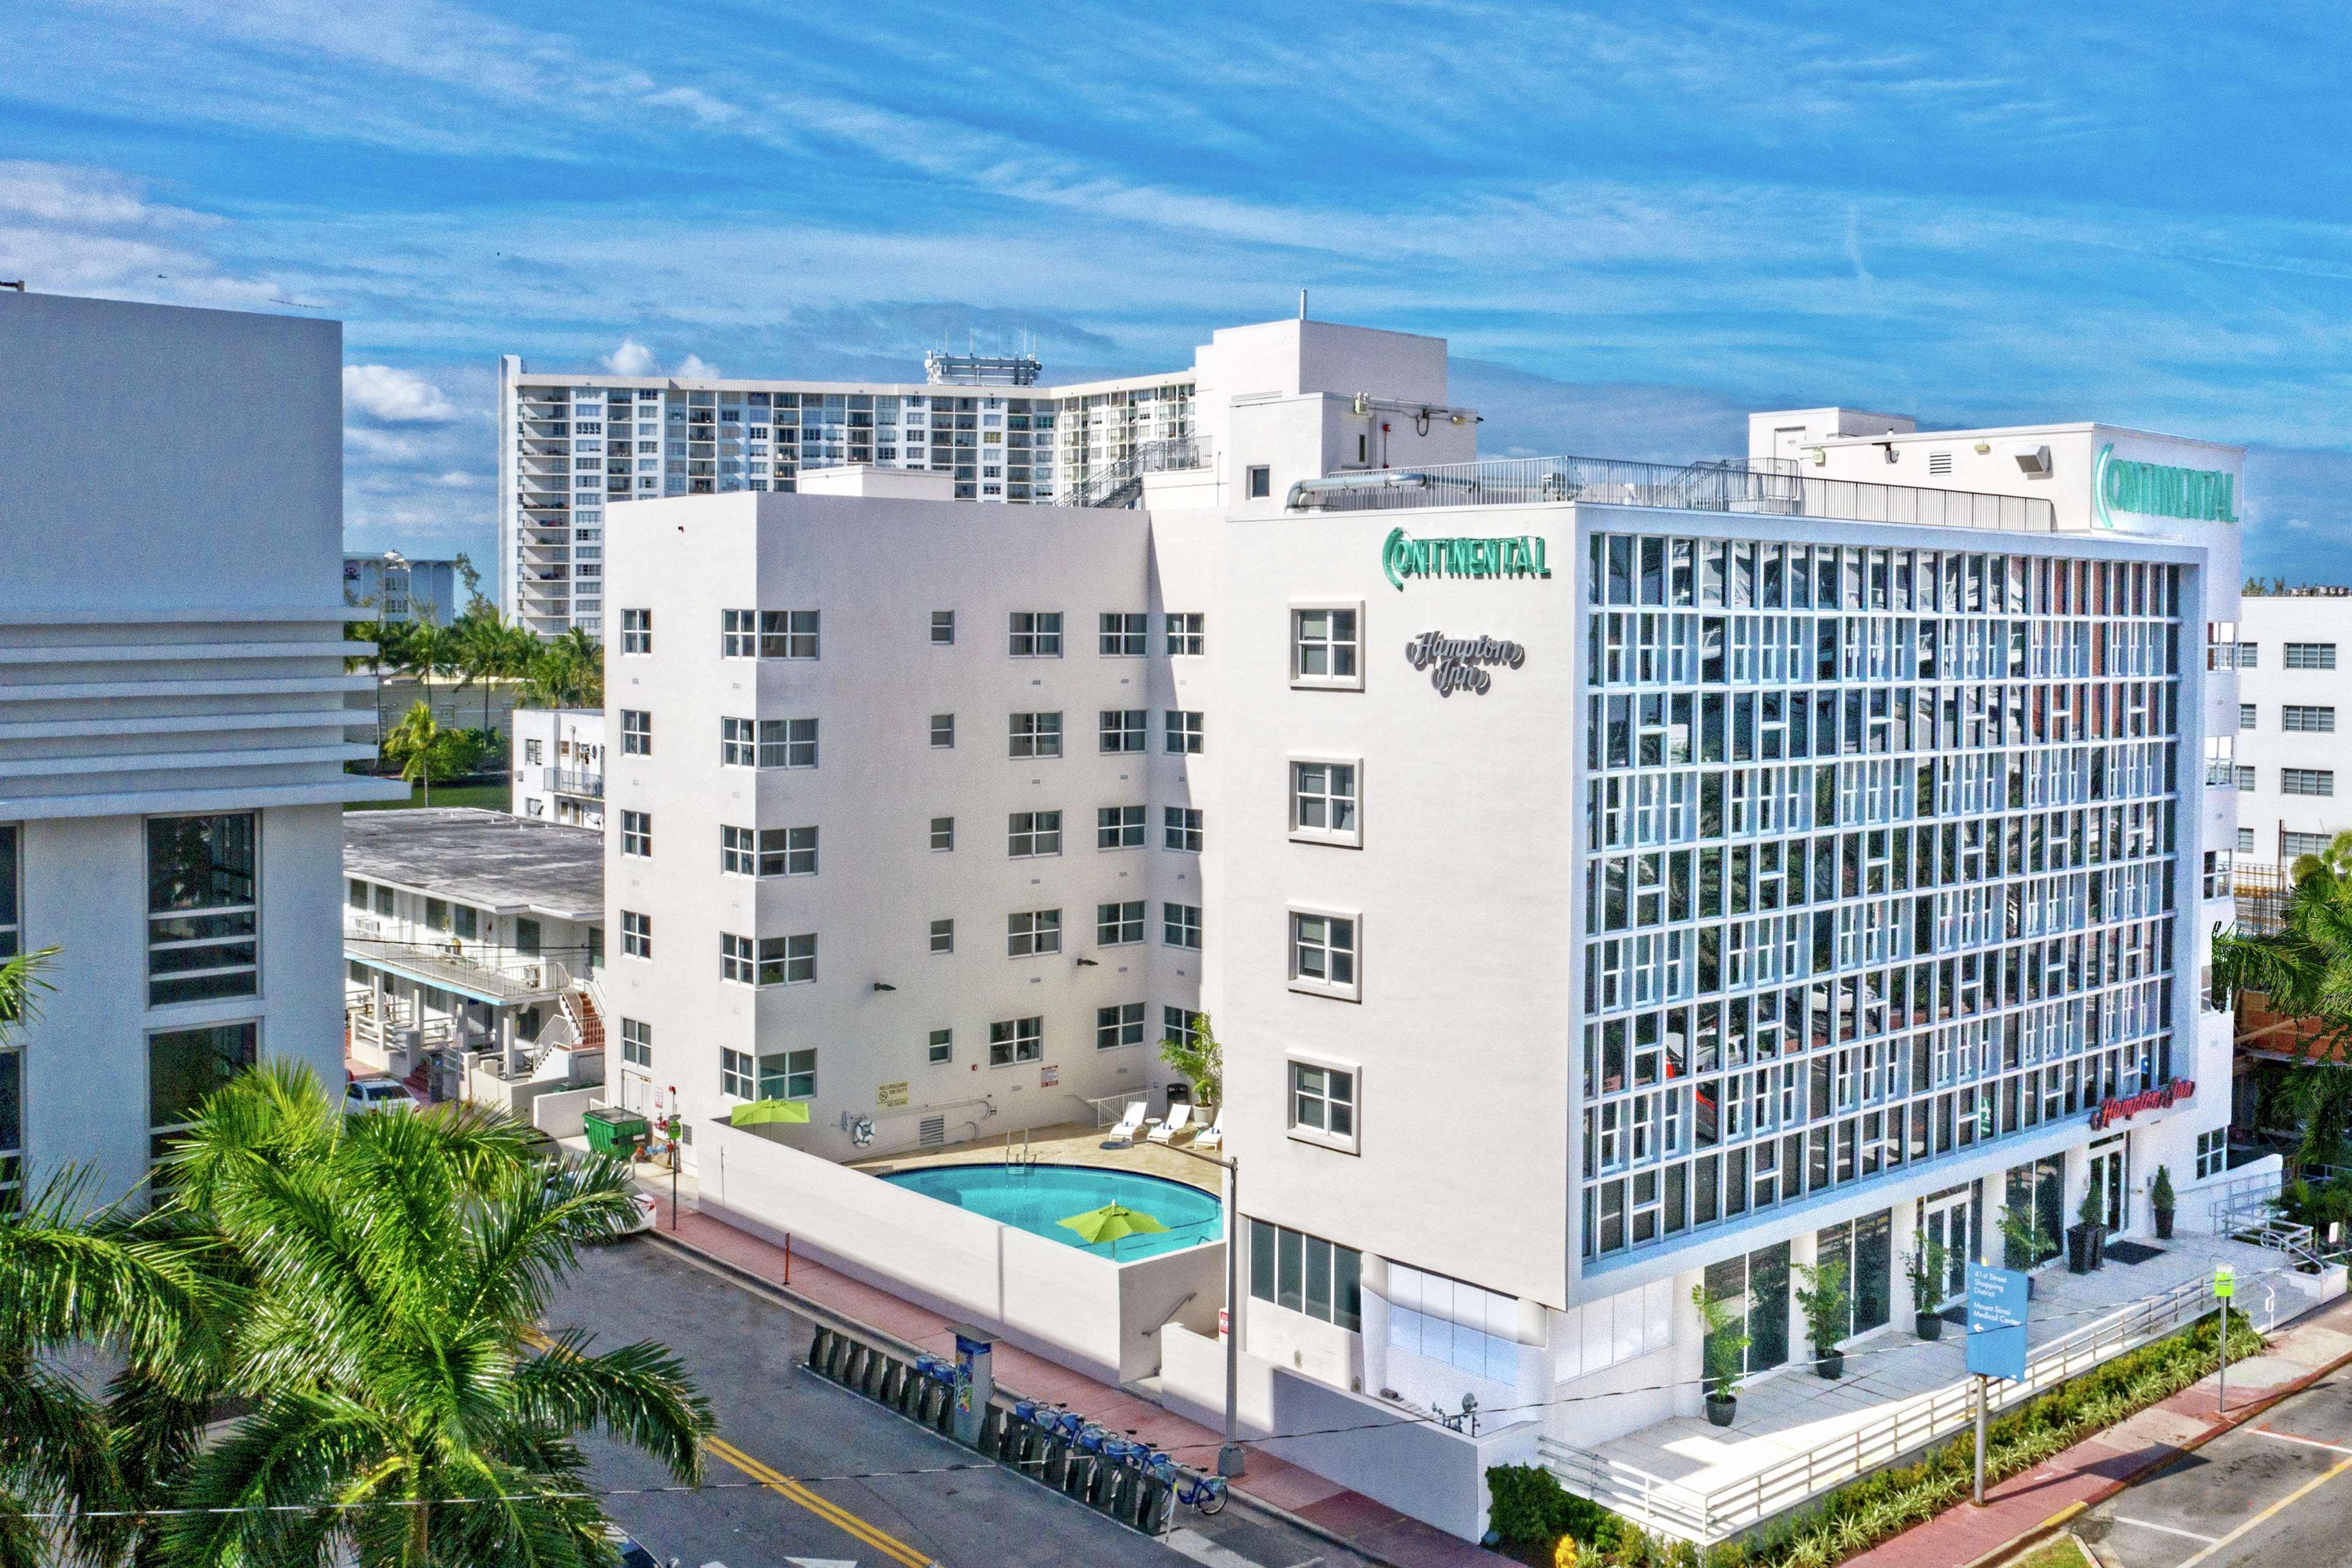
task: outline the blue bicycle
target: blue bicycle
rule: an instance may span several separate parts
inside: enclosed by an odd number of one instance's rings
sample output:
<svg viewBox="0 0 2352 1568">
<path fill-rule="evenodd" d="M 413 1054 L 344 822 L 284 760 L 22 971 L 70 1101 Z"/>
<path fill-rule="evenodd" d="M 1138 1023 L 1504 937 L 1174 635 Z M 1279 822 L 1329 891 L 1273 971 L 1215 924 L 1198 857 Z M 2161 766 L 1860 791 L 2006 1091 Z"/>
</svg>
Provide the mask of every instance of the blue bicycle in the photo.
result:
<svg viewBox="0 0 2352 1568">
<path fill-rule="evenodd" d="M 1191 1470 L 1170 1460 L 1163 1455 L 1155 1455 L 1151 1468 L 1159 1479 L 1169 1484 L 1176 1502 L 1194 1508 L 1204 1516 L 1214 1516 L 1225 1507 L 1227 1483 L 1223 1477 Z"/>
</svg>

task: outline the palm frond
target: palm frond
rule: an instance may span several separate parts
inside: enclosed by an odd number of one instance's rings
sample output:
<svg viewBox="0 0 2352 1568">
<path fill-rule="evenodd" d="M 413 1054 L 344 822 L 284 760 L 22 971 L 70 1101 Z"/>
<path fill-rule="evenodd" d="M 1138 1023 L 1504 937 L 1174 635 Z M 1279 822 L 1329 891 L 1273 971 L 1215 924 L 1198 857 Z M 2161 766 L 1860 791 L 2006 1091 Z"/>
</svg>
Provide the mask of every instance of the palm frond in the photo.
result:
<svg viewBox="0 0 2352 1568">
<path fill-rule="evenodd" d="M 645 1341 L 589 1357 L 587 1336 L 575 1330 L 555 1335 L 553 1348 L 517 1371 L 514 1382 L 514 1409 L 524 1420 L 563 1431 L 596 1427 L 661 1462 L 680 1483 L 694 1484 L 700 1480 L 705 1439 L 716 1433 L 716 1421 L 707 1399 L 693 1387 L 680 1363 L 666 1347 Z"/>
</svg>

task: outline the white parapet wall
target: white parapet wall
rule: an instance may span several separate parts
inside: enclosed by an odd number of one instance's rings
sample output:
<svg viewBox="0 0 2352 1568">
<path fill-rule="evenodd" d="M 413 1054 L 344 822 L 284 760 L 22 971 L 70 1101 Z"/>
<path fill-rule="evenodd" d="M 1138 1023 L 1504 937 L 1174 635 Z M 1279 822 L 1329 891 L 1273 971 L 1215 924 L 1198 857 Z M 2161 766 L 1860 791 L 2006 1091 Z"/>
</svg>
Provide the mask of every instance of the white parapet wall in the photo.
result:
<svg viewBox="0 0 2352 1568">
<path fill-rule="evenodd" d="M 1465 1540 L 1480 1540 L 1487 1528 L 1488 1497 L 1485 1476 L 1490 1467 L 1537 1463 L 1540 1421 L 1517 1421 L 1485 1426 L 1473 1437 L 1396 1406 L 1363 1397 L 1244 1353 L 1239 1362 L 1237 1415 L 1240 1436 L 1267 1451 Z M 1161 1404 L 1176 1413 L 1221 1431 L 1223 1416 L 1225 1348 L 1223 1340 L 1173 1322 L 1160 1332 Z"/>
<path fill-rule="evenodd" d="M 701 1212 L 780 1243 L 789 1235 L 793 1252 L 906 1299 L 995 1331 L 1008 1342 L 1099 1379 L 1126 1384 L 1159 1371 L 1161 1324 L 1173 1321 L 1209 1329 L 1223 1298 L 1224 1250 L 1220 1241 L 1120 1263 L 1021 1230 L 747 1131 L 713 1122 L 698 1126 Z"/>
</svg>

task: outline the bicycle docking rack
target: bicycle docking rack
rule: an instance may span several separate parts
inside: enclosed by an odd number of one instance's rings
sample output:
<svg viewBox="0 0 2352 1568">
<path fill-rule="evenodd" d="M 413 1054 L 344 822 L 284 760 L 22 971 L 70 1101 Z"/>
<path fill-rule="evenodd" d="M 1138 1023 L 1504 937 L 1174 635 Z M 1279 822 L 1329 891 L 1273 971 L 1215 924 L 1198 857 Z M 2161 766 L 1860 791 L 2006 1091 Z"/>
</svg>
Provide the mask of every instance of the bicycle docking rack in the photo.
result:
<svg viewBox="0 0 2352 1568">
<path fill-rule="evenodd" d="M 981 1414 L 971 1448 L 1028 1479 L 1053 1489 L 1131 1529 L 1154 1536 L 1167 1532 L 1175 1506 L 1172 1468 L 1145 1446 L 1108 1433 L 1068 1411 L 999 1393 Z M 961 1387 L 957 1364 L 927 1353 L 908 1357 L 822 1324 L 815 1327 L 806 1365 L 819 1375 L 947 1436 L 954 1437 Z"/>
</svg>

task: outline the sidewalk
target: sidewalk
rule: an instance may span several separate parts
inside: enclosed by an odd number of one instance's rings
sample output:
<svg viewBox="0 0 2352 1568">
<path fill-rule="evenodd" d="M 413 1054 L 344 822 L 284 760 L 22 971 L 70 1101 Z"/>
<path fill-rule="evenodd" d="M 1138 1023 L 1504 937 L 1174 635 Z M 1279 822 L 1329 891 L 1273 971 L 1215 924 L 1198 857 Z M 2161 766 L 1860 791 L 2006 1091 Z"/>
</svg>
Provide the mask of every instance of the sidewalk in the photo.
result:
<svg viewBox="0 0 2352 1568">
<path fill-rule="evenodd" d="M 1233 1489 L 1244 1499 L 1290 1517 L 1365 1555 L 1402 1568 L 1497 1568 L 1505 1560 L 1251 1446 L 1246 1474 Z M 659 1237 L 735 1271 L 749 1274 L 859 1324 L 944 1355 L 954 1354 L 949 1319 L 795 1256 L 787 1262 L 783 1249 L 706 1216 L 682 1202 L 674 1231 L 667 1193 L 656 1186 L 648 1192 L 656 1200 Z M 1006 1343 L 993 1351 L 998 1388 L 1028 1398 L 1066 1405 L 1114 1432 L 1128 1432 L 1192 1466 L 1213 1468 L 1221 1436 L 1127 1393 Z"/>
<path fill-rule="evenodd" d="M 2228 1415 L 2218 1414 L 2216 1379 L 2210 1377 L 1989 1489 L 1985 1508 L 1966 1502 L 1849 1561 L 1845 1568 L 1969 1568 L 1999 1562 L 2032 1540 L 2054 1531 L 2084 1510 L 2121 1491 L 2130 1481 L 2257 1415 L 2272 1404 L 2352 1360 L 2352 1297 L 2347 1297 L 2273 1333 L 2266 1353 L 2230 1367 Z"/>
</svg>

